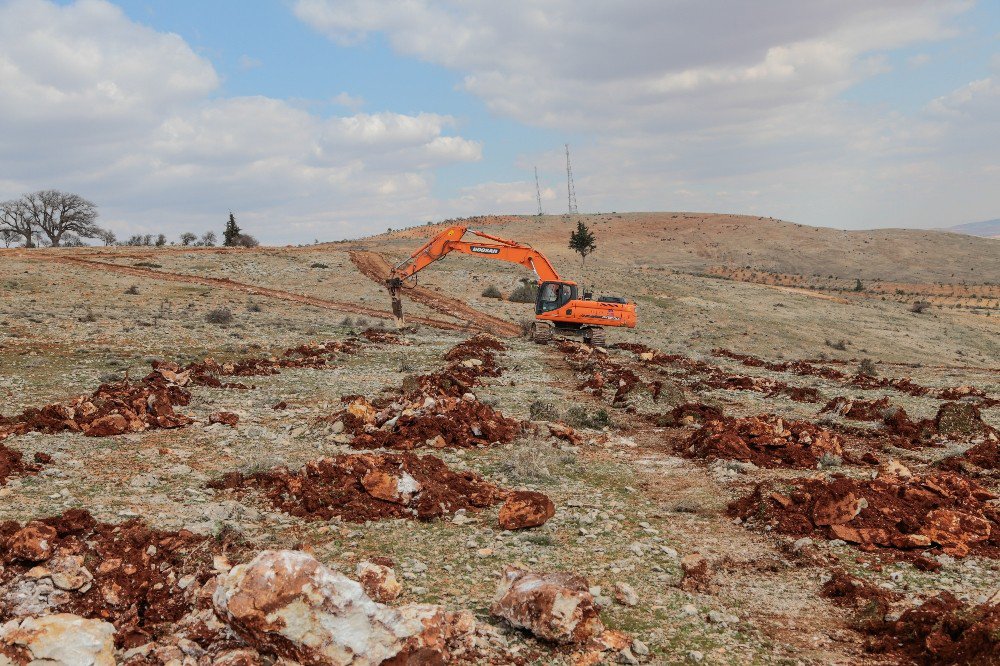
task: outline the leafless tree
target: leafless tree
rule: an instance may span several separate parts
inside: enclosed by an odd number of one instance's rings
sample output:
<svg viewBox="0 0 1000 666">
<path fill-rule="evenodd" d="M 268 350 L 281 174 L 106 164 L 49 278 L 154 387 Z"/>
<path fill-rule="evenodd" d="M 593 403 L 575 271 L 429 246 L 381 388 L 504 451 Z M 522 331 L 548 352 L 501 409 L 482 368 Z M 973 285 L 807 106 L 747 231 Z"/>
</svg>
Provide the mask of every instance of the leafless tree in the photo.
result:
<svg viewBox="0 0 1000 666">
<path fill-rule="evenodd" d="M 183 232 L 180 237 L 181 244 L 184 246 L 189 246 L 193 244 L 197 241 L 197 235 L 191 232 Z"/>
<path fill-rule="evenodd" d="M 95 238 L 101 231 L 96 223 L 97 215 L 96 205 L 81 196 L 56 190 L 42 190 L 23 195 L 20 201 L 27 210 L 32 223 L 47 236 L 53 247 L 59 246 L 64 234 L 69 233 L 85 238 Z"/>
<path fill-rule="evenodd" d="M 210 247 L 215 245 L 217 241 L 217 237 L 214 231 L 206 231 L 203 235 L 200 241 L 200 245 Z"/>
<path fill-rule="evenodd" d="M 96 237 L 103 242 L 105 246 L 111 246 L 117 244 L 117 239 L 116 235 L 112 230 L 106 229 L 102 229 L 97 235 Z"/>
<path fill-rule="evenodd" d="M 20 234 L 7 228 L 0 228 L 0 240 L 4 243 L 5 247 L 9 248 L 11 244 L 16 242 L 23 237 Z"/>
<path fill-rule="evenodd" d="M 0 202 L 0 230 L 6 230 L 17 236 L 25 238 L 25 247 L 31 248 L 35 246 L 34 240 L 35 230 L 29 213 L 21 201 L 10 201 Z"/>
</svg>

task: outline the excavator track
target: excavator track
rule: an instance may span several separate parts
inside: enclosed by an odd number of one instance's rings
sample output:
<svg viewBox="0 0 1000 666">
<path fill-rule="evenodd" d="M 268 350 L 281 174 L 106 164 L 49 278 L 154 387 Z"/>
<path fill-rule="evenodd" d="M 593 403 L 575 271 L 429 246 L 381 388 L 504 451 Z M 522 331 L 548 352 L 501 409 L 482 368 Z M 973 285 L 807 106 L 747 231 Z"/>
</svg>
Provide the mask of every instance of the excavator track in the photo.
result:
<svg viewBox="0 0 1000 666">
<path fill-rule="evenodd" d="M 606 333 L 604 329 L 600 327 L 591 327 L 588 332 L 585 332 L 584 337 L 584 341 L 594 347 L 606 347 Z"/>
<path fill-rule="evenodd" d="M 546 344 L 553 339 L 553 326 L 536 321 L 532 324 L 531 331 L 531 340 L 538 344 Z"/>
</svg>

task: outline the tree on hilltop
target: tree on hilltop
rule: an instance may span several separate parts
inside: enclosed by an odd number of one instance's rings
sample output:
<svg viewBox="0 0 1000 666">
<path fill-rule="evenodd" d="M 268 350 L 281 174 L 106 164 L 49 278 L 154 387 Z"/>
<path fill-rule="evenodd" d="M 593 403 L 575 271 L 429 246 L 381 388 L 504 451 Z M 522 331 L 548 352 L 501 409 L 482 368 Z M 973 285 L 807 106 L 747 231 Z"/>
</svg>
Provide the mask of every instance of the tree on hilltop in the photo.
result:
<svg viewBox="0 0 1000 666">
<path fill-rule="evenodd" d="M 238 245 L 238 239 L 242 232 L 236 222 L 233 212 L 229 212 L 229 218 L 225 227 L 223 238 L 223 245 L 227 247 L 233 247 Z"/>
<path fill-rule="evenodd" d="M 596 250 L 596 240 L 594 235 L 582 220 L 577 222 L 577 227 L 575 231 L 571 233 L 569 244 L 569 248 L 580 254 L 582 261 L 585 265 L 586 256 Z"/>
</svg>

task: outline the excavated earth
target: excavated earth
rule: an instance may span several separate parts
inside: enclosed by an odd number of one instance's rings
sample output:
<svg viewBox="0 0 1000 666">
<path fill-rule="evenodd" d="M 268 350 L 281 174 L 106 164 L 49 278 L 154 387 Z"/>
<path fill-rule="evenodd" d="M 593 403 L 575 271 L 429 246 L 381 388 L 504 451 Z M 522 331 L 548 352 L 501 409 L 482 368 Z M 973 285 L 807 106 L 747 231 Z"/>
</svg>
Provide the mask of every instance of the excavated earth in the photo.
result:
<svg viewBox="0 0 1000 666">
<path fill-rule="evenodd" d="M 711 460 L 739 460 L 763 467 L 784 467 L 813 468 L 823 455 L 840 456 L 844 454 L 841 436 L 805 421 L 786 421 L 774 415 L 733 419 L 709 420 L 690 436 L 688 440 L 679 446 L 679 452 L 683 455 Z"/>
<path fill-rule="evenodd" d="M 344 455 L 310 462 L 297 472 L 281 469 L 255 473 L 246 477 L 238 473 L 231 473 L 209 485 L 214 488 L 241 491 L 252 488 L 260 490 L 273 506 L 292 515 L 312 520 L 329 520 L 335 517 L 351 522 L 399 518 L 429 520 L 452 514 L 461 509 L 474 511 L 502 502 L 507 493 L 474 472 L 454 472 L 439 457 L 404 454 L 364 454 Z"/>
</svg>

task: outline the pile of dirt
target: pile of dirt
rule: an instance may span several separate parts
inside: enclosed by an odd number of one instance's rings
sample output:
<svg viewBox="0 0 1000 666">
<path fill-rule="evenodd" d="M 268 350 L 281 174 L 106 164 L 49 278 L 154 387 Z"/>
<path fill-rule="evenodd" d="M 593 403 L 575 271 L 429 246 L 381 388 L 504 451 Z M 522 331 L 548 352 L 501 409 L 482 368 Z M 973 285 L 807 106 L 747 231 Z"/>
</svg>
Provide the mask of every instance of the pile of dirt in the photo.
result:
<svg viewBox="0 0 1000 666">
<path fill-rule="evenodd" d="M 191 394 L 179 385 L 169 381 L 161 374 L 155 372 L 140 382 L 124 381 L 102 385 L 90 396 L 80 396 L 66 403 L 55 403 L 39 408 L 29 408 L 20 415 L 0 421 L 0 441 L 9 436 L 33 431 L 51 434 L 64 431 L 81 432 L 87 436 L 102 437 L 159 428 L 175 428 L 191 424 L 193 419 L 173 411 L 175 407 L 189 405 Z"/>
<path fill-rule="evenodd" d="M 726 418 L 707 421 L 684 442 L 678 446 L 679 452 L 688 457 L 704 458 L 709 460 L 722 459 L 750 462 L 758 466 L 771 468 L 780 467 L 813 468 L 822 455 L 839 456 L 843 454 L 842 441 L 839 435 L 805 421 L 787 421 L 774 415 L 768 414 L 754 417 L 738 418 Z"/>
<path fill-rule="evenodd" d="M 4 485 L 9 477 L 14 476 L 21 476 L 27 474 L 36 473 L 41 470 L 41 464 L 36 464 L 32 465 L 23 463 L 23 454 L 0 443 L 0 486 Z M 52 460 L 44 454 L 36 454 L 36 463 L 43 462 L 45 459 Z"/>
<path fill-rule="evenodd" d="M 664 427 L 689 425 L 724 419 L 724 414 L 720 408 L 698 402 L 690 402 L 675 406 L 668 412 L 652 417 L 656 426 Z"/>
<path fill-rule="evenodd" d="M 379 329 L 368 328 L 361 333 L 361 336 L 371 343 L 407 346 L 410 345 L 410 342 L 399 337 L 397 334 Z"/>
<path fill-rule="evenodd" d="M 826 403 L 819 413 L 835 413 L 845 418 L 862 421 L 883 421 L 888 410 L 900 409 L 892 405 L 887 397 L 876 400 L 853 399 L 843 396 L 837 396 Z"/>
<path fill-rule="evenodd" d="M 730 374 L 719 368 L 712 368 L 705 379 L 694 383 L 693 388 L 700 390 L 711 389 L 746 390 L 763 393 L 768 397 L 784 395 L 797 402 L 804 402 L 815 403 L 821 400 L 818 390 L 810 387 L 796 387 L 782 381 L 768 378 L 744 376 Z"/>
<path fill-rule="evenodd" d="M 566 355 L 566 360 L 575 371 L 588 378 L 576 390 L 586 391 L 597 397 L 602 397 L 606 391 L 614 390 L 611 404 L 620 405 L 625 403 L 627 397 L 638 387 L 646 388 L 655 403 L 658 399 L 664 384 L 657 380 L 648 381 L 643 379 L 632 369 L 610 357 L 605 350 L 562 339 L 558 344 L 558 349 Z"/>
<path fill-rule="evenodd" d="M 891 474 L 882 474 L 874 479 L 853 479 L 836 473 L 830 481 L 818 479 L 799 479 L 788 481 L 789 490 L 776 491 L 764 483 L 758 484 L 751 494 L 730 504 L 728 512 L 753 526 L 768 526 L 776 532 L 796 537 L 813 536 L 844 540 L 867 550 L 885 549 L 905 556 L 906 552 L 930 549 L 958 557 L 970 554 L 1000 558 L 1000 509 L 989 502 L 997 497 L 962 475 L 943 472 L 926 476 L 905 478 Z"/>
<path fill-rule="evenodd" d="M 170 532 L 152 530 L 136 519 L 117 525 L 99 523 L 86 511 L 74 508 L 61 515 L 23 524 L 11 520 L 0 525 L 0 619 L 64 612 L 107 621 L 116 627 L 116 646 L 127 649 L 141 645 L 162 634 L 191 610 L 193 593 L 212 576 L 212 554 L 205 539 L 186 531 Z M 206 629 L 203 635 L 202 648 L 214 638 Z"/>
<path fill-rule="evenodd" d="M 341 354 L 355 354 L 358 350 L 357 342 L 349 339 L 345 341 L 327 341 L 320 343 L 308 343 L 287 349 L 280 356 L 247 358 L 221 363 L 210 357 L 198 362 L 190 364 L 182 370 L 172 363 L 154 363 L 154 370 L 166 367 L 175 372 L 188 373 L 193 384 L 219 388 L 250 388 L 242 384 L 224 383 L 218 377 L 227 376 L 246 377 L 275 375 L 285 368 L 311 368 L 316 369 L 326 367 Z"/>
<path fill-rule="evenodd" d="M 881 621 L 889 610 L 891 603 L 899 599 L 900 595 L 885 588 L 873 584 L 851 575 L 841 569 L 836 569 L 831 572 L 831 577 L 821 588 L 821 596 L 829 599 L 838 605 L 863 609 L 866 617 Z"/>
<path fill-rule="evenodd" d="M 801 360 L 785 362 L 770 362 L 751 355 L 743 354 L 724 349 L 713 349 L 712 352 L 714 356 L 735 360 L 748 367 L 760 367 L 775 372 L 787 372 L 803 376 L 817 376 L 828 379 L 847 379 L 847 374 L 835 369 L 817 365 Z"/>
<path fill-rule="evenodd" d="M 870 652 L 897 656 L 903 663 L 924 664 L 997 664 L 1000 659 L 1000 604 L 973 605 L 959 600 L 950 592 L 944 591 L 915 608 L 907 609 L 897 620 L 874 623 L 868 630 L 870 637 L 866 649 Z"/>
<path fill-rule="evenodd" d="M 309 463 L 296 472 L 281 468 L 245 476 L 233 472 L 210 484 L 212 488 L 233 490 L 260 489 L 275 507 L 292 515 L 311 520 L 329 520 L 335 517 L 352 522 L 398 518 L 429 520 L 464 509 L 474 511 L 497 504 L 506 498 L 507 493 L 475 473 L 451 471 L 440 458 L 403 453 L 399 454 L 352 454 L 320 459 Z"/>
<path fill-rule="evenodd" d="M 386 410 L 375 412 L 373 407 L 367 409 L 362 399 L 355 398 L 344 417 L 346 426 L 354 436 L 351 442 L 352 448 L 370 449 L 379 448 L 406 450 L 423 447 L 440 448 L 475 448 L 513 441 L 521 431 L 520 423 L 507 417 L 489 405 L 475 399 L 426 396 L 412 403 L 393 402 Z M 347 418 L 361 413 L 361 417 Z M 371 421 L 366 417 L 372 415 Z"/>
</svg>

